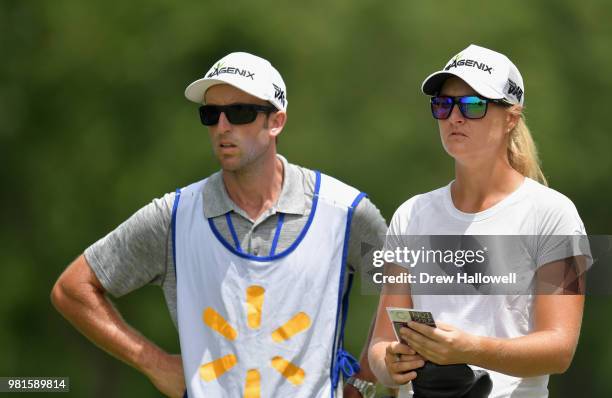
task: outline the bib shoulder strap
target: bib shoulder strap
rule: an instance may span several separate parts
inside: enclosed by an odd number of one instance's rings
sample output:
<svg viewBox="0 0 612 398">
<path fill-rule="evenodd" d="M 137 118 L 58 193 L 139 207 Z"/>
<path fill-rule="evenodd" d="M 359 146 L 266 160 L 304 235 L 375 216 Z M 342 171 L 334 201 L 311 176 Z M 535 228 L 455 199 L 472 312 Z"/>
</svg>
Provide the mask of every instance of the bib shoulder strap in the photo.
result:
<svg viewBox="0 0 612 398">
<path fill-rule="evenodd" d="M 321 185 L 319 194 L 319 198 L 326 202 L 331 203 L 344 208 L 349 208 L 355 206 L 358 202 L 357 198 L 360 197 L 367 196 L 357 189 L 335 178 L 321 173 Z"/>
</svg>

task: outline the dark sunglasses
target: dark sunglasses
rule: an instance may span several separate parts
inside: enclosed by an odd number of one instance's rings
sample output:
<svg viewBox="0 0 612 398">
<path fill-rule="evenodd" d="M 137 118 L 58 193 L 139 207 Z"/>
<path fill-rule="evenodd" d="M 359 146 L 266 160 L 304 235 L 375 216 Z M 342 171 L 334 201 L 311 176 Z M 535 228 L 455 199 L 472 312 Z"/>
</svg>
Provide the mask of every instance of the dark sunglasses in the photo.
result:
<svg viewBox="0 0 612 398">
<path fill-rule="evenodd" d="M 229 105 L 204 105 L 199 108 L 200 119 L 203 125 L 208 126 L 216 125 L 219 121 L 221 113 L 224 113 L 229 122 L 236 125 L 252 123 L 255 120 L 259 112 L 269 113 L 277 111 L 276 107 L 263 105 L 247 104 L 233 104 Z"/>
<path fill-rule="evenodd" d="M 508 104 L 502 100 L 498 99 L 489 99 L 474 95 L 470 95 L 468 96 L 460 96 L 456 97 L 448 96 L 437 96 L 431 97 L 431 111 L 434 118 L 439 120 L 449 118 L 456 103 L 457 104 L 462 115 L 468 119 L 481 119 L 487 114 L 488 103 L 501 104 L 507 106 Z"/>
</svg>

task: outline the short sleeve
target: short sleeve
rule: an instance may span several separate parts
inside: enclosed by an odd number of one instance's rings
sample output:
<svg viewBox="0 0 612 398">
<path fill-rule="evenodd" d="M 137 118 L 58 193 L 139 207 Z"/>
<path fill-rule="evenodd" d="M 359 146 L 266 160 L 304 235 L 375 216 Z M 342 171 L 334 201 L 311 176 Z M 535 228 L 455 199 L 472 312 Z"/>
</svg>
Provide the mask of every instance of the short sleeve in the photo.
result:
<svg viewBox="0 0 612 398">
<path fill-rule="evenodd" d="M 175 194 L 170 193 L 159 199 L 154 200 L 139 210 L 110 233 L 87 248 L 84 254 L 89 264 L 105 289 L 115 297 L 119 297 L 150 283 L 161 284 L 165 277 L 168 265 L 167 261 L 168 255 L 172 206 Z"/>
<path fill-rule="evenodd" d="M 583 223 L 574 204 L 565 196 L 559 194 L 554 198 L 554 202 L 549 202 L 543 207 L 537 210 L 538 228 L 536 263 L 538 268 L 542 265 L 566 258 L 580 255 L 584 255 L 590 258 L 591 255 L 585 228 Z"/>
<path fill-rule="evenodd" d="M 415 199 L 419 196 L 415 196 L 402 204 L 396 211 L 393 216 L 386 234 L 384 246 L 384 251 L 395 251 L 395 249 L 407 245 L 403 240 L 404 236 L 408 234 L 408 226 L 410 223 Z"/>
<path fill-rule="evenodd" d="M 354 269 L 359 266 L 363 267 L 365 260 L 361 253 L 366 252 L 372 247 L 377 250 L 382 247 L 384 237 L 387 227 L 385 220 L 376 206 L 365 196 L 356 207 L 351 223 L 351 231 L 349 243 L 349 249 L 347 262 Z"/>
</svg>

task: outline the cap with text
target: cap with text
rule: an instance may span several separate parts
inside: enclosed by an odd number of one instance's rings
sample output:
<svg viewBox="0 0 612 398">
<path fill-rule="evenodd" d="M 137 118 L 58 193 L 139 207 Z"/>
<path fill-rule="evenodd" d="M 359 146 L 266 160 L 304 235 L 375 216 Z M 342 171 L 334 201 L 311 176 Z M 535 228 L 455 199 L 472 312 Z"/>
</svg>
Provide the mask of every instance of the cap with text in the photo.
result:
<svg viewBox="0 0 612 398">
<path fill-rule="evenodd" d="M 279 72 L 273 67 L 269 61 L 255 55 L 244 52 L 235 52 L 227 55 L 213 65 L 204 77 L 193 82 L 186 88 L 185 93 L 187 99 L 200 104 L 205 102 L 204 94 L 211 86 L 219 84 L 228 84 L 256 97 L 269 102 L 279 110 L 285 111 L 288 104 L 285 84 Z"/>
<path fill-rule="evenodd" d="M 463 80 L 479 94 L 484 97 L 492 99 L 501 99 L 510 104 L 519 104 L 523 105 L 525 96 L 523 80 L 519 71 L 509 58 L 502 54 L 486 48 L 472 44 L 450 59 L 443 69 L 428 76 L 422 84 L 422 90 L 424 94 L 433 96 L 439 93 L 445 80 L 451 76 L 456 76 Z"/>
</svg>

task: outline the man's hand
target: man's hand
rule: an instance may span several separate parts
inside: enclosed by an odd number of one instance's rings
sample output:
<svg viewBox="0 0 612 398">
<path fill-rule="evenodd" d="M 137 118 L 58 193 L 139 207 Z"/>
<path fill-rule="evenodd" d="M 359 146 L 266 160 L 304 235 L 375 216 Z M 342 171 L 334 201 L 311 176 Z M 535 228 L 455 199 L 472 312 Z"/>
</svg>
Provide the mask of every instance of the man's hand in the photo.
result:
<svg viewBox="0 0 612 398">
<path fill-rule="evenodd" d="M 398 385 L 403 385 L 416 378 L 416 373 L 414 370 L 423 366 L 424 366 L 424 360 L 416 351 L 409 346 L 403 343 L 393 342 L 388 345 L 386 349 L 385 359 L 385 363 L 387 371 L 394 383 Z"/>
<path fill-rule="evenodd" d="M 412 321 L 408 323 L 409 328 L 401 328 L 400 333 L 403 339 L 417 352 L 425 359 L 437 364 L 441 365 L 465 363 L 471 363 L 471 356 L 474 351 L 476 343 L 476 337 L 448 324 L 437 322 L 436 328 Z"/>
<path fill-rule="evenodd" d="M 51 294 L 52 303 L 63 316 L 69 321 L 83 334 L 98 346 L 110 354 L 145 374 L 160 391 L 169 396 L 181 398 L 185 390 L 185 384 L 180 356 L 167 354 L 160 348 L 128 325 L 122 318 L 107 297 L 103 287 L 83 255 L 80 255 L 64 272 L 57 281 Z"/>
<path fill-rule="evenodd" d="M 158 358 L 157 362 L 152 369 L 147 371 L 146 374 L 154 386 L 165 395 L 172 398 L 183 398 L 186 389 L 181 356 L 177 355 L 163 354 Z"/>
</svg>

